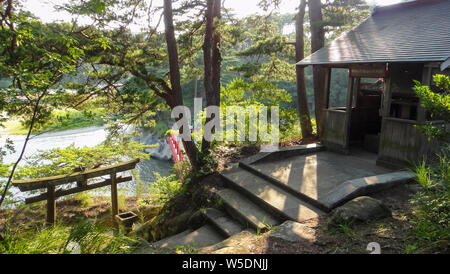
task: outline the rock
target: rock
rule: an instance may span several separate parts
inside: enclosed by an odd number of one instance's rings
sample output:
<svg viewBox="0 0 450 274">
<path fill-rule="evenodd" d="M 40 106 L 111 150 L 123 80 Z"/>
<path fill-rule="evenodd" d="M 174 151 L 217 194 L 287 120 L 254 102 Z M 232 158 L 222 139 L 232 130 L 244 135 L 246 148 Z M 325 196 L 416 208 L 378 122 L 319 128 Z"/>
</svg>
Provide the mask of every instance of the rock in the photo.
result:
<svg viewBox="0 0 450 274">
<path fill-rule="evenodd" d="M 189 218 L 188 223 L 188 227 L 191 229 L 195 230 L 199 228 L 205 224 L 207 219 L 203 212 L 201 212 L 200 210 L 196 212 Z"/>
<path fill-rule="evenodd" d="M 306 225 L 291 221 L 287 221 L 275 229 L 270 231 L 268 235 L 269 239 L 280 239 L 288 242 L 295 243 L 307 242 L 311 243 L 316 240 L 316 231 L 312 228 Z"/>
<path fill-rule="evenodd" d="M 331 227 L 336 226 L 342 224 L 351 224 L 365 222 L 390 217 L 392 216 L 392 214 L 388 207 L 379 201 L 370 197 L 363 196 L 355 199 L 349 202 L 344 205 L 333 210 L 329 218 L 328 222 L 328 226 Z"/>
<path fill-rule="evenodd" d="M 81 254 L 81 249 L 80 245 L 76 242 L 71 241 L 71 242 L 68 243 L 65 249 L 71 253 L 69 254 L 73 254 L 77 255 Z"/>
<path fill-rule="evenodd" d="M 133 231 L 130 234 L 130 236 L 134 238 L 147 240 L 151 239 L 151 232 L 153 228 L 153 220 L 151 220 L 142 224 L 142 223 L 135 224 L 134 227 Z"/>
</svg>

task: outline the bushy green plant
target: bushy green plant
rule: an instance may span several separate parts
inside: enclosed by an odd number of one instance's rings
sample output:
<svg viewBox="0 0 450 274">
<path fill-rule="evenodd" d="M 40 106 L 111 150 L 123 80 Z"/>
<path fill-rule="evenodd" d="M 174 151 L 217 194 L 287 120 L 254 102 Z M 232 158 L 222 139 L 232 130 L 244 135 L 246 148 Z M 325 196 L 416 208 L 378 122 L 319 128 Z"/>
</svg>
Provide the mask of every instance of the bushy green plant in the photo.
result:
<svg viewBox="0 0 450 274">
<path fill-rule="evenodd" d="M 429 86 L 422 86 L 419 81 L 415 81 L 416 85 L 414 89 L 417 95 L 421 100 L 423 105 L 431 114 L 434 120 L 444 120 L 447 124 L 450 120 L 450 78 L 445 75 L 439 75 L 439 74 L 432 77 L 439 91 L 437 92 L 432 91 Z M 431 138 L 436 138 L 444 140 L 449 136 L 449 134 L 446 129 L 446 123 L 440 126 L 432 125 L 419 126 L 419 131 L 420 130 Z"/>
<path fill-rule="evenodd" d="M 412 202 L 417 206 L 415 214 L 415 223 L 416 237 L 419 239 L 421 248 L 425 249 L 434 247 L 443 244 L 448 244 L 450 240 L 450 177 L 449 152 L 448 149 L 441 154 L 439 165 L 429 166 L 422 164 L 416 168 L 417 180 L 424 189 L 424 191 L 420 192 L 414 196 Z"/>
<path fill-rule="evenodd" d="M 0 254 L 66 254 L 70 253 L 91 254 L 118 254 L 127 253 L 133 249 L 134 241 L 121 234 L 112 236 L 107 228 L 103 228 L 92 222 L 84 221 L 71 227 L 60 224 L 50 227 L 34 227 L 30 229 L 26 229 L 26 224 L 13 229 L 7 224 L 2 230 L 3 239 L 0 242 Z"/>
<path fill-rule="evenodd" d="M 226 108 L 233 106 L 247 108 L 254 107 L 258 113 L 261 106 L 268 107 L 268 120 L 270 116 L 270 107 L 280 107 L 279 111 L 280 119 L 280 133 L 282 140 L 284 136 L 292 135 L 292 133 L 299 120 L 297 110 L 286 106 L 293 100 L 291 96 L 285 89 L 280 89 L 274 84 L 268 81 L 247 82 L 239 78 L 235 79 L 226 86 L 222 88 L 221 97 L 221 105 L 222 117 L 226 116 Z M 250 127 L 255 126 L 259 133 L 260 132 L 259 123 L 257 125 L 247 124 L 245 126 L 246 130 L 245 131 L 246 136 L 249 136 Z M 240 144 L 248 144 L 253 143 L 249 141 L 241 142 L 237 141 L 231 143 Z M 238 133 L 237 130 L 238 126 L 235 120 L 235 137 Z M 245 116 L 246 123 L 249 123 L 249 116 L 247 113 Z M 258 140 L 254 143 L 261 144 L 260 136 L 258 136 Z M 226 126 L 224 123 L 224 137 Z"/>
<path fill-rule="evenodd" d="M 440 139 L 442 148 L 439 163 L 428 163 L 424 161 L 416 167 L 417 182 L 423 187 L 424 191 L 417 193 L 412 201 L 416 205 L 415 224 L 416 236 L 419 241 L 416 245 L 407 247 L 409 253 L 422 251 L 442 245 L 447 248 L 450 241 L 450 153 L 450 147 L 448 143 L 448 133 L 445 126 L 441 127 L 437 127 L 432 125 L 426 125 L 418 129 L 431 138 L 436 138 Z M 421 100 L 424 106 L 431 114 L 434 119 L 442 119 L 446 123 L 450 123 L 450 78 L 444 75 L 435 75 L 433 78 L 440 92 L 433 92 L 428 86 L 422 86 L 417 81 L 415 89 L 417 95 Z"/>
<path fill-rule="evenodd" d="M 164 203 L 183 193 L 184 189 L 183 184 L 177 179 L 175 173 L 167 177 L 162 177 L 159 173 L 155 172 L 156 178 L 157 176 L 157 181 L 153 183 L 150 190 L 152 195 L 157 199 L 153 200 L 158 203 Z"/>
</svg>

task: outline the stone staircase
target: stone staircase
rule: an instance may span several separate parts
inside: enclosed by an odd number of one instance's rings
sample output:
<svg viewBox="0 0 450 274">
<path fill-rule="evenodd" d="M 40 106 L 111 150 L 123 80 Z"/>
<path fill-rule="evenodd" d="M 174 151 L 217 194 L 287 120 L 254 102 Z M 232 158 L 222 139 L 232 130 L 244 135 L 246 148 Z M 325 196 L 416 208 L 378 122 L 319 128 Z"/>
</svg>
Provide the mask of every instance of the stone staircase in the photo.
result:
<svg viewBox="0 0 450 274">
<path fill-rule="evenodd" d="M 266 227 L 275 224 L 289 220 L 300 222 L 317 217 L 325 213 L 321 210 L 311 205 L 280 188 L 265 179 L 236 166 L 222 175 L 227 182 L 230 188 L 235 190 L 233 195 L 229 195 L 229 190 L 223 191 L 218 193 L 224 202 L 227 208 L 232 204 L 228 202 L 230 196 L 236 196 L 234 200 L 240 199 L 234 203 L 243 205 L 243 201 L 247 200 L 252 202 L 251 208 L 257 208 L 265 213 L 260 212 L 259 215 L 268 218 L 266 219 L 271 221 L 267 223 Z M 244 216 L 248 219 L 253 215 L 249 215 L 245 206 L 235 207 L 239 215 Z M 260 216 L 259 221 L 265 223 Z M 242 194 L 240 196 L 236 195 L 238 193 Z M 273 221 L 278 219 L 278 223 Z"/>
<path fill-rule="evenodd" d="M 196 230 L 189 230 L 152 244 L 158 248 L 188 246 L 199 248 L 209 247 L 218 244 L 226 239 L 245 231 L 258 231 L 263 232 L 286 221 L 302 222 L 323 215 L 341 204 L 354 198 L 368 194 L 400 184 L 412 179 L 413 175 L 407 172 L 398 172 L 383 174 L 346 181 L 332 189 L 329 194 L 320 199 L 314 199 L 289 185 L 284 183 L 252 167 L 254 163 L 267 161 L 268 163 L 291 157 L 297 157 L 323 151 L 323 147 L 319 145 L 309 145 L 285 149 L 274 153 L 261 153 L 233 166 L 221 175 L 227 184 L 227 188 L 216 192 L 223 203 L 223 211 L 208 209 L 203 213 L 207 221 L 205 225 Z"/>
</svg>

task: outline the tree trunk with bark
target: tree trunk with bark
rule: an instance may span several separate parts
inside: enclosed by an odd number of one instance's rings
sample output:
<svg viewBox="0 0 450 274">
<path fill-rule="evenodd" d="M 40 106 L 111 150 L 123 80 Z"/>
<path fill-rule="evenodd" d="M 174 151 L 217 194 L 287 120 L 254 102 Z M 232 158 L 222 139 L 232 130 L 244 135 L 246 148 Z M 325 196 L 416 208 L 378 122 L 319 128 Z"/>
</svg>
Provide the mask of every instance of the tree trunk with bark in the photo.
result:
<svg viewBox="0 0 450 274">
<path fill-rule="evenodd" d="M 178 106 L 184 106 L 182 94 L 180 70 L 179 65 L 178 51 L 173 21 L 173 17 L 172 0 L 164 0 L 164 12 L 165 32 L 165 36 L 167 45 L 169 61 L 169 72 L 171 87 L 171 94 L 170 98 L 172 98 L 171 102 L 167 102 L 172 109 Z M 193 141 L 183 140 L 184 149 L 191 163 L 192 167 L 196 170 L 198 169 L 198 151 Z M 190 128 L 180 128 L 180 135 L 186 130 L 190 131 Z M 190 120 L 191 117 L 186 117 Z M 176 119 L 177 121 L 180 119 Z"/>
<path fill-rule="evenodd" d="M 322 15 L 322 5 L 320 0 L 309 0 L 308 3 L 310 19 L 311 31 L 311 54 L 324 47 L 325 42 L 324 31 L 324 25 Z M 323 67 L 316 65 L 313 68 L 314 87 L 315 103 L 315 110 L 318 133 L 320 137 L 322 133 L 323 117 L 323 111 L 325 104 L 324 80 L 325 80 Z"/>
<path fill-rule="evenodd" d="M 221 71 L 221 62 L 222 60 L 220 51 L 221 39 L 221 35 L 219 29 L 219 25 L 221 17 L 221 0 L 207 0 L 206 19 L 206 25 L 203 49 L 204 55 L 204 81 L 206 101 L 206 106 L 220 106 Z M 207 154 L 210 148 L 210 142 L 203 138 L 202 143 L 202 153 Z M 211 113 L 207 110 L 207 117 L 206 122 L 208 122 L 214 118 Z"/>
<path fill-rule="evenodd" d="M 312 137 L 313 133 L 312 128 L 309 108 L 307 98 L 304 67 L 296 66 L 297 86 L 298 109 L 299 113 L 302 136 L 304 138 L 308 138 Z M 306 5 L 306 0 L 301 0 L 300 2 L 299 11 L 296 17 L 296 62 L 301 61 L 304 57 L 304 21 Z"/>
</svg>

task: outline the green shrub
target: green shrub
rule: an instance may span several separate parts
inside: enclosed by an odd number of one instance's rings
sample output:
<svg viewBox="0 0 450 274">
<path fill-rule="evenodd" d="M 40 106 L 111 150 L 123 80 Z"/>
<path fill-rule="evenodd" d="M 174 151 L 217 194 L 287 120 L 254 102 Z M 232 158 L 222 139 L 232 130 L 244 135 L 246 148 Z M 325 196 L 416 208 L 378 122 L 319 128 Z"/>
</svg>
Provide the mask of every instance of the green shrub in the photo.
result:
<svg viewBox="0 0 450 274">
<path fill-rule="evenodd" d="M 450 155 L 450 147 L 448 143 L 448 131 L 443 127 L 434 127 L 430 124 L 419 128 L 425 134 L 432 138 L 436 138 L 440 139 L 442 148 L 439 163 L 428 163 L 424 161 L 416 167 L 417 181 L 425 190 L 415 195 L 412 201 L 416 206 L 414 223 L 418 243 L 408 247 L 407 252 L 410 253 L 429 250 L 441 246 L 448 248 L 450 241 L 450 167 L 449 163 Z M 424 107 L 430 112 L 435 119 L 443 119 L 446 123 L 450 122 L 450 82 L 449 77 L 442 75 L 437 75 L 433 78 L 440 92 L 433 92 L 430 87 L 422 86 L 417 81 L 415 89 L 416 93 L 423 103 Z"/>
<path fill-rule="evenodd" d="M 26 229 L 26 224 L 14 229 L 7 224 L 2 230 L 3 240 L 0 240 L 0 254 L 66 254 L 70 253 L 91 254 L 119 254 L 126 253 L 132 250 L 135 242 L 121 234 L 112 235 L 108 229 L 97 226 L 94 222 L 90 222 L 84 221 L 72 227 L 70 227 L 59 224 L 52 227 L 34 227 L 30 229 Z"/>
<path fill-rule="evenodd" d="M 161 203 L 165 203 L 170 200 L 184 192 L 184 188 L 182 183 L 176 179 L 175 173 L 167 177 L 161 177 L 160 173 L 155 172 L 156 178 L 157 176 L 157 181 L 153 183 L 150 191 L 152 195 L 156 198 L 155 201 Z"/>
<path fill-rule="evenodd" d="M 416 237 L 418 238 L 421 249 L 427 249 L 432 248 L 441 244 L 448 244 L 450 240 L 450 174 L 449 155 L 448 150 L 442 153 L 439 164 L 432 167 L 421 164 L 416 169 L 416 174 L 418 174 L 418 182 L 423 186 L 424 190 L 415 195 L 412 201 L 416 206 L 415 217 L 413 221 L 415 224 Z"/>
</svg>

